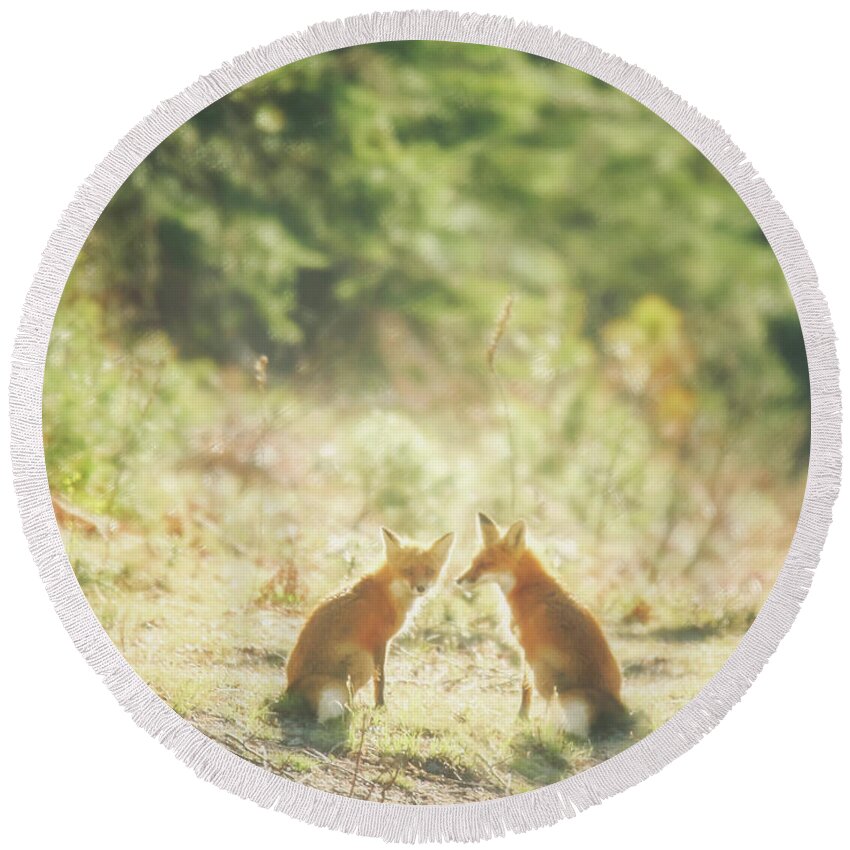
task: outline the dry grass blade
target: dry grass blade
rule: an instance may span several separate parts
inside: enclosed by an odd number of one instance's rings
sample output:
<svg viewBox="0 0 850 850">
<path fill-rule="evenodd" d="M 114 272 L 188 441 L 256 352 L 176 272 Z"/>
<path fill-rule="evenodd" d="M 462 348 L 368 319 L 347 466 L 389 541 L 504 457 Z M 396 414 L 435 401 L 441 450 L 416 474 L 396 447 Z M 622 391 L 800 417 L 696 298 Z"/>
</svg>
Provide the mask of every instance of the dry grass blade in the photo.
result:
<svg viewBox="0 0 850 850">
<path fill-rule="evenodd" d="M 490 371 L 495 375 L 495 358 L 500 343 L 504 335 L 511 318 L 514 301 L 514 295 L 510 294 L 503 304 L 495 324 L 486 353 L 486 359 L 487 365 Z"/>
</svg>

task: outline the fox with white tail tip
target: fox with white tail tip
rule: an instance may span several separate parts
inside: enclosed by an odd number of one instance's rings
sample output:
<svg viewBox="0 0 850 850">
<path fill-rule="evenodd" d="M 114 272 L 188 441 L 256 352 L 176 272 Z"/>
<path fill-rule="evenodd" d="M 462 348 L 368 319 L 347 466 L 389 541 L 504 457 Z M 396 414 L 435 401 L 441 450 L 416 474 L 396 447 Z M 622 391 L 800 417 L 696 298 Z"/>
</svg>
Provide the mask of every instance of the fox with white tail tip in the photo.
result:
<svg viewBox="0 0 850 850">
<path fill-rule="evenodd" d="M 287 663 L 287 693 L 302 696 L 320 723 L 343 715 L 353 695 L 372 678 L 376 706 L 384 705 L 386 655 L 390 641 L 403 627 L 416 606 L 435 585 L 450 556 L 454 540 L 454 533 L 446 534 L 427 548 L 404 544 L 395 533 L 385 528 L 382 532 L 385 550 L 385 563 L 376 571 L 366 575 L 351 587 L 321 602 L 304 623 Z"/>
<path fill-rule="evenodd" d="M 628 714 L 620 698 L 621 672 L 601 628 L 591 612 L 572 599 L 526 545 L 526 523 L 518 520 L 503 534 L 493 520 L 479 513 L 478 520 L 482 547 L 469 569 L 456 580 L 464 588 L 491 582 L 498 584 L 511 610 L 512 627 L 524 655 L 520 717 L 528 717 L 533 693 L 527 671 L 532 673 L 537 691 L 555 711 L 557 725 L 566 733 L 585 739 L 602 722 L 625 720 Z"/>
</svg>

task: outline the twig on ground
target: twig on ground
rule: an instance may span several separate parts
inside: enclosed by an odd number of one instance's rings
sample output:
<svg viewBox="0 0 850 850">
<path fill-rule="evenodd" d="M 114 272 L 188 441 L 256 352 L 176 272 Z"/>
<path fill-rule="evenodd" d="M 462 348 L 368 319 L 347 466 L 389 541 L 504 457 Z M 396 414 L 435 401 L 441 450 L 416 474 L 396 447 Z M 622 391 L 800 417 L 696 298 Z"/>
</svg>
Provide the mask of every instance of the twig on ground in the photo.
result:
<svg viewBox="0 0 850 850">
<path fill-rule="evenodd" d="M 476 758 L 480 760 L 488 772 L 498 783 L 501 787 L 507 791 L 510 789 L 510 782 L 498 773 L 493 765 L 488 762 L 480 753 L 476 753 Z"/>
<path fill-rule="evenodd" d="M 385 802 L 386 795 L 389 789 L 395 785 L 397 779 L 403 768 L 407 764 L 407 760 L 403 764 L 399 763 L 390 778 L 385 782 L 381 784 L 381 789 L 380 802 Z"/>
<path fill-rule="evenodd" d="M 355 761 L 351 786 L 348 796 L 353 796 L 359 773 L 365 741 L 366 733 L 370 723 L 370 713 L 366 712 L 362 717 L 359 743 Z"/>
<path fill-rule="evenodd" d="M 261 744 L 262 748 L 262 752 L 257 751 L 245 741 L 232 734 L 226 732 L 223 737 L 232 743 L 234 743 L 248 753 L 260 759 L 264 768 L 268 769 L 269 765 L 268 754 L 265 745 Z"/>
</svg>

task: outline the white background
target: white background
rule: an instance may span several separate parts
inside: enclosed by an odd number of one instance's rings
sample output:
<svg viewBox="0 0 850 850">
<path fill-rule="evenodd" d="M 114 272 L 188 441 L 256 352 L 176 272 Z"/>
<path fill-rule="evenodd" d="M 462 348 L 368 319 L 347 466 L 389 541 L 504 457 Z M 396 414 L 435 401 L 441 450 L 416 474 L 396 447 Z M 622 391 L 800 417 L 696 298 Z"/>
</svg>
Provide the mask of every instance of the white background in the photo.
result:
<svg viewBox="0 0 850 850">
<path fill-rule="evenodd" d="M 132 722 L 76 651 L 52 610 L 20 533 L 6 449 L 0 451 L 3 546 L 0 629 L 2 659 L 0 837 L 8 847 L 86 846 L 92 848 L 281 846 L 309 842 L 315 846 L 377 847 L 379 842 L 317 830 L 206 785 Z M 4 388 L 20 308 L 43 246 L 75 189 L 119 138 L 158 103 L 233 55 L 320 21 L 394 6 L 373 0 L 286 5 L 258 0 L 120 3 L 79 0 L 73 3 L 16 4 L 4 13 L 2 110 L 3 236 L 0 327 Z M 471 7 L 440 0 L 439 7 L 504 14 L 554 26 L 637 63 L 723 125 L 768 181 L 804 238 L 833 311 L 843 363 L 850 364 L 850 303 L 847 264 L 846 24 L 835 18 L 841 5 L 815 0 L 783 10 L 781 4 L 590 1 L 565 4 L 492 0 Z M 841 846 L 847 837 L 848 700 L 848 497 L 846 487 L 813 587 L 795 625 L 748 695 L 702 743 L 653 778 L 574 819 L 534 834 L 500 839 L 499 846 L 672 848 Z M 0 419 L 3 447 L 9 444 L 6 412 Z"/>
</svg>

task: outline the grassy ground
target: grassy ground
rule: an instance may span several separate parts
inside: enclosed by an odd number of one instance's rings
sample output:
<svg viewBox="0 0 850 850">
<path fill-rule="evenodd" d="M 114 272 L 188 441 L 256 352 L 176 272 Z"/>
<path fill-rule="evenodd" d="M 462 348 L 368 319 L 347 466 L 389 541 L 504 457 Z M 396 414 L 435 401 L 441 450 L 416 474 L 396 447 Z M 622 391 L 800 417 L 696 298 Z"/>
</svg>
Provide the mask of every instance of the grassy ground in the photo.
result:
<svg viewBox="0 0 850 850">
<path fill-rule="evenodd" d="M 132 358 L 86 346 L 87 335 L 54 333 L 45 403 L 45 446 L 54 505 L 70 561 L 97 616 L 133 668 L 183 717 L 245 758 L 295 780 L 336 793 L 407 803 L 442 803 L 486 799 L 540 787 L 606 759 L 664 722 L 693 697 L 726 660 L 763 601 L 788 548 L 802 489 L 722 455 L 706 480 L 665 444 L 653 445 L 613 396 L 588 412 L 588 426 L 568 438 L 550 428 L 549 404 L 522 401 L 523 383 L 513 388 L 511 440 L 506 440 L 503 404 L 469 388 L 464 379 L 397 385 L 350 398 L 342 389 L 265 384 L 264 375 L 176 361 L 155 334 Z M 531 547 L 568 590 L 600 618 L 625 675 L 624 699 L 635 715 L 634 729 L 589 744 L 556 736 L 538 703 L 529 722 L 519 722 L 519 655 L 504 626 L 503 602 L 492 586 L 465 598 L 452 582 L 477 550 L 473 518 L 483 509 L 504 523 L 523 515 L 529 523 Z M 381 524 L 426 545 L 451 530 L 458 536 L 444 582 L 392 647 L 387 668 L 387 710 L 375 711 L 364 688 L 348 724 L 319 728 L 281 703 L 286 657 L 316 601 L 381 564 Z"/>
<path fill-rule="evenodd" d="M 726 622 L 696 627 L 661 627 L 639 609 L 604 625 L 624 672 L 624 699 L 636 715 L 635 729 L 590 743 L 570 740 L 552 732 L 539 700 L 529 722 L 518 721 L 519 677 L 518 654 L 500 626 L 495 593 L 470 602 L 449 585 L 439 591 L 410 630 L 394 643 L 388 663 L 387 709 L 375 710 L 365 688 L 349 721 L 320 727 L 281 702 L 286 656 L 312 603 L 301 601 L 293 569 L 253 559 L 227 545 L 207 546 L 202 516 L 189 529 L 176 523 L 159 537 L 135 533 L 130 526 L 103 532 L 77 516 L 64 518 L 66 544 L 84 590 L 115 643 L 138 673 L 184 718 L 243 757 L 287 777 L 321 789 L 368 799 L 422 804 L 482 800 L 532 789 L 559 780 L 609 757 L 665 721 L 691 699 L 734 649 L 743 623 Z"/>
</svg>

